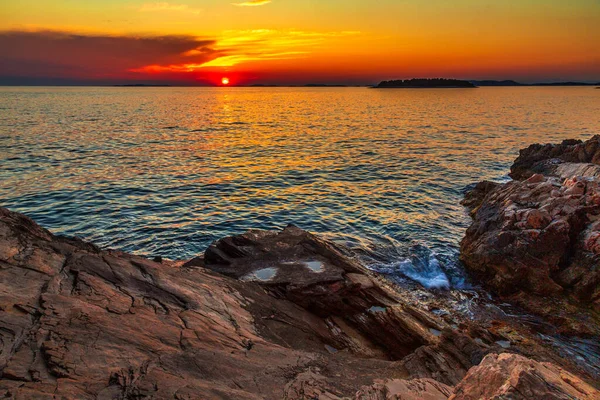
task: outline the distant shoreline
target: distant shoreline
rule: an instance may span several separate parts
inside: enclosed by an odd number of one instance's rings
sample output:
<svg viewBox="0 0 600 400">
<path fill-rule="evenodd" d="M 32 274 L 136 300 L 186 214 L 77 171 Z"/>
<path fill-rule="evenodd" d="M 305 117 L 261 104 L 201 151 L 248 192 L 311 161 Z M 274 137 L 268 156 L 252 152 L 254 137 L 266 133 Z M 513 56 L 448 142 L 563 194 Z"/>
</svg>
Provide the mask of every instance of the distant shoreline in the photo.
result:
<svg viewBox="0 0 600 400">
<path fill-rule="evenodd" d="M 468 81 L 455 79 L 439 78 L 415 78 L 417 79 L 397 80 L 390 80 L 381 82 L 372 88 L 379 89 L 396 89 L 433 88 L 446 88 L 450 89 L 455 88 L 476 88 L 477 86 Z"/>
<path fill-rule="evenodd" d="M 172 87 L 171 85 L 165 84 L 115 84 L 117 85 L 112 85 L 112 87 Z"/>
<path fill-rule="evenodd" d="M 565 81 L 560 82 L 540 83 L 524 83 L 518 82 L 511 80 L 470 80 L 470 82 L 477 86 L 508 87 L 522 86 L 526 87 L 531 86 L 537 86 L 541 87 L 550 86 L 593 86 L 600 85 L 600 82 L 592 83 L 585 82 Z"/>
<path fill-rule="evenodd" d="M 370 89 L 468 89 L 479 88 L 476 86 L 469 87 L 463 86 L 407 86 L 387 87 L 371 86 Z"/>
<path fill-rule="evenodd" d="M 357 85 L 333 84 L 308 84 L 288 85 L 262 84 L 233 85 L 225 87 L 215 85 L 194 85 L 172 84 L 0 84 L 0 87 L 75 87 L 124 88 L 213 88 L 217 87 L 225 89 L 230 88 L 314 88 L 318 89 L 323 88 L 375 88 L 384 89 L 403 88 L 407 89 L 442 88 L 454 89 L 459 88 L 469 88 L 471 87 L 451 86 L 441 86 L 437 87 L 425 86 L 380 87 L 371 84 Z M 498 81 L 468 81 L 476 87 L 591 87 L 595 89 L 600 89 L 600 82 L 595 83 L 575 82 L 537 83 L 526 83 Z"/>
</svg>

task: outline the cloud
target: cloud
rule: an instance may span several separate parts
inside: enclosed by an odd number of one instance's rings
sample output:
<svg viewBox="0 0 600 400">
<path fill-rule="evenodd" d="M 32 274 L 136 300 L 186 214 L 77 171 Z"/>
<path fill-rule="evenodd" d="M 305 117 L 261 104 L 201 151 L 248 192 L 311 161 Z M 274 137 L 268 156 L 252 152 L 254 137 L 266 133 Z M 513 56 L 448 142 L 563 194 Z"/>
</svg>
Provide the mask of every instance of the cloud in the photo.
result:
<svg viewBox="0 0 600 400">
<path fill-rule="evenodd" d="M 207 68 L 216 68 L 231 67 L 250 62 L 283 60 L 296 59 L 305 57 L 312 51 L 317 49 L 329 39 L 357 35 L 361 32 L 349 31 L 331 32 L 285 31 L 266 29 L 257 29 L 253 30 L 226 30 L 211 48 L 219 56 L 203 63 L 187 62 L 179 64 L 172 63 L 167 65 L 154 64 L 135 69 L 134 71 L 150 73 L 184 72 L 188 73 Z M 183 54 L 193 56 L 203 49 L 194 49 Z"/>
<path fill-rule="evenodd" d="M 270 1 L 272 0 L 248 0 L 250 1 L 246 1 L 237 3 L 232 3 L 233 5 L 240 6 L 260 6 L 265 5 L 272 2 Z"/>
<path fill-rule="evenodd" d="M 191 8 L 185 4 L 174 4 L 166 2 L 156 2 L 154 3 L 147 3 L 142 5 L 138 10 L 142 12 L 163 12 L 167 11 L 182 12 L 187 12 L 198 15 L 203 11 L 200 9 Z"/>
<path fill-rule="evenodd" d="M 312 52 L 321 49 L 331 39 L 354 35 L 358 32 L 313 32 L 258 29 L 254 30 L 232 30 L 223 32 L 220 37 L 208 38 L 199 38 L 191 36 L 153 36 L 80 34 L 51 31 L 0 31 L 0 53 L 2 57 L 0 64 L 0 78 L 50 78 L 102 82 L 111 82 L 124 80 L 161 79 L 187 80 L 197 78 L 212 68 L 229 68 L 240 64 L 305 58 Z"/>
<path fill-rule="evenodd" d="M 295 59 L 307 54 L 309 53 L 305 51 L 287 51 L 289 52 L 271 53 L 257 53 L 253 54 L 251 53 L 239 55 L 231 55 L 217 58 L 211 61 L 204 63 L 201 67 L 205 68 L 212 67 L 231 67 L 243 63 L 253 61 L 283 60 L 290 59 Z"/>
<path fill-rule="evenodd" d="M 118 77 L 128 77 L 127 72 L 145 65 L 159 64 L 179 64 L 188 63 L 203 64 L 221 56 L 220 52 L 213 48 L 216 43 L 216 39 L 201 39 L 190 36 L 132 36 L 88 35 L 50 31 L 0 31 L 0 53 L 4 55 L 0 67 L 0 76 L 48 77 L 78 79 L 108 79 Z M 196 53 L 185 55 L 194 49 Z"/>
</svg>

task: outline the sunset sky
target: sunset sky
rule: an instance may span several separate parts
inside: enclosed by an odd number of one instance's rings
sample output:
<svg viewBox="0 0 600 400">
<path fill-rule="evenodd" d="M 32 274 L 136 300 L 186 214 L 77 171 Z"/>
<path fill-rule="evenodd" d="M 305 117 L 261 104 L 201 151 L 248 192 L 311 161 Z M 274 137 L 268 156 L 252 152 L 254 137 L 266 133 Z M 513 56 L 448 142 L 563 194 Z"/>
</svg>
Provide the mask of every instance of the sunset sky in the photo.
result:
<svg viewBox="0 0 600 400">
<path fill-rule="evenodd" d="M 326 83 L 369 84 L 385 79 L 420 77 L 447 77 L 469 79 L 513 79 L 527 82 L 566 80 L 600 81 L 600 0 L 513 0 L 499 1 L 477 0 L 247 0 L 175 0 L 169 1 L 135 0 L 20 0 L 0 2 L 0 84 L 30 83 L 111 83 L 158 82 L 188 84 L 217 84 L 223 76 L 229 77 L 232 84 L 272 83 L 277 84 Z"/>
</svg>

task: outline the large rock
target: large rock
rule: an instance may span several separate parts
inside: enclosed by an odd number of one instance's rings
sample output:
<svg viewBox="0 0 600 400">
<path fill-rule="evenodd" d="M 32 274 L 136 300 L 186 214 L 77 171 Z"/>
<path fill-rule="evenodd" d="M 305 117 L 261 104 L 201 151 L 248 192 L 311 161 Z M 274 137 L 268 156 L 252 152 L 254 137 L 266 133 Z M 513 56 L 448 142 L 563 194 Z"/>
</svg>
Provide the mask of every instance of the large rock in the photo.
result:
<svg viewBox="0 0 600 400">
<path fill-rule="evenodd" d="M 470 208 L 473 221 L 461 243 L 461 259 L 467 268 L 475 277 L 504 298 L 511 299 L 537 313 L 549 317 L 563 333 L 600 334 L 600 196 L 600 183 L 595 165 L 562 163 L 547 176 L 535 174 L 523 181 L 514 181 L 504 184 L 481 184 L 465 197 L 464 204 Z M 570 150 L 564 158 L 569 158 L 577 145 L 567 145 L 563 144 L 556 147 Z M 595 143 L 599 137 L 595 137 L 587 143 Z M 572 177 L 570 173 L 584 173 Z M 550 152 L 558 157 L 561 153 Z"/>
<path fill-rule="evenodd" d="M 600 135 L 597 135 L 584 142 L 580 140 L 566 140 L 559 144 L 534 144 L 520 151 L 519 157 L 515 161 L 511 169 L 510 176 L 514 179 L 521 180 L 529 178 L 532 175 L 538 173 L 546 175 L 553 174 L 557 166 L 563 163 L 600 164 Z"/>
<path fill-rule="evenodd" d="M 204 258 L 190 261 L 188 265 L 196 264 L 243 281 L 252 281 L 258 283 L 274 296 L 284 298 L 324 319 L 329 329 L 323 340 L 336 350 L 346 350 L 359 355 L 392 359 L 401 359 L 412 375 L 418 377 L 432 377 L 444 383 L 456 384 L 471 366 L 479 363 L 485 351 L 468 336 L 454 330 L 441 318 L 409 305 L 388 282 L 379 278 L 359 263 L 344 254 L 344 250 L 292 225 L 281 231 L 263 231 L 253 230 L 241 235 L 222 239 L 214 243 L 207 249 Z M 428 370 L 424 365 L 436 365 Z M 419 368 L 414 365 L 420 363 L 423 367 Z"/>
<path fill-rule="evenodd" d="M 568 400 L 578 399 L 583 400 L 600 399 L 600 392 L 572 374 L 552 364 L 534 361 L 518 355 L 505 353 L 500 355 L 494 354 L 487 355 L 480 365 L 471 369 L 461 383 L 455 388 L 450 400 L 512 399 L 517 400 L 523 399 Z"/>
</svg>

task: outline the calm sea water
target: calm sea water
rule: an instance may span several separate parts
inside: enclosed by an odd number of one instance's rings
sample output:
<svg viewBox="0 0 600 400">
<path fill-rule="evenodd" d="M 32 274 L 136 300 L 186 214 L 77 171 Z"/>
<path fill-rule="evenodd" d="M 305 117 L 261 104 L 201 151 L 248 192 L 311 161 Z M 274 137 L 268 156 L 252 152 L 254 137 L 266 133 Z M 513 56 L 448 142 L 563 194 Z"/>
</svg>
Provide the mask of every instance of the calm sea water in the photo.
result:
<svg viewBox="0 0 600 400">
<path fill-rule="evenodd" d="M 470 220 L 459 202 L 466 186 L 482 179 L 504 180 L 519 149 L 533 142 L 554 142 L 569 138 L 586 138 L 600 132 L 600 91 L 592 88 L 514 88 L 379 90 L 360 88 L 0 88 L 0 205 L 25 213 L 56 233 L 78 236 L 104 246 L 141 254 L 171 258 L 190 258 L 204 251 L 211 241 L 252 228 L 280 228 L 291 223 L 349 245 L 376 270 L 414 279 L 428 286 L 460 285 L 463 277 L 456 261 L 458 244 Z"/>
</svg>

